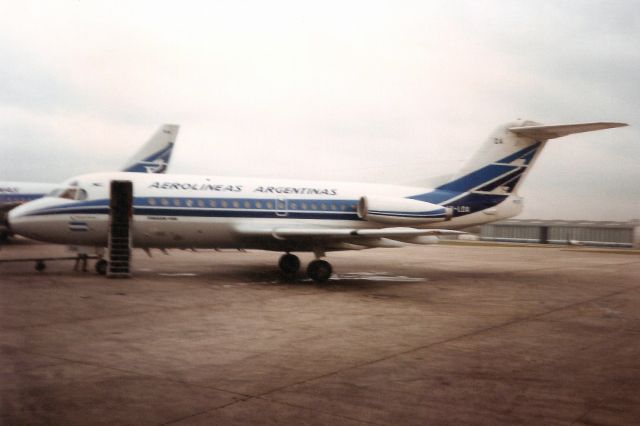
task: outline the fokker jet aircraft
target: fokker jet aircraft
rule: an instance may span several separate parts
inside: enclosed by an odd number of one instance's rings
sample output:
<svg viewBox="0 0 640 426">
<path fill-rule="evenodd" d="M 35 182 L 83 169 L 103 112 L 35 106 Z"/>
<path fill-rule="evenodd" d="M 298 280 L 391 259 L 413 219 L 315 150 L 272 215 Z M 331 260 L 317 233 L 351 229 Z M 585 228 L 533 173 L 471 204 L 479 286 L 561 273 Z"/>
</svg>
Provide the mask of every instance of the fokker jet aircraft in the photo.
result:
<svg viewBox="0 0 640 426">
<path fill-rule="evenodd" d="M 177 125 L 164 124 L 153 135 L 125 164 L 121 170 L 127 172 L 156 173 L 165 173 L 169 163 L 179 128 Z M 8 231 L 2 226 L 5 222 L 6 213 L 10 210 L 23 203 L 40 198 L 59 188 L 60 184 L 29 182 L 13 182 L 1 181 L 0 186 L 0 239 L 6 239 Z"/>
<path fill-rule="evenodd" d="M 107 244 L 110 181 L 125 180 L 133 182 L 133 245 L 142 248 L 229 248 L 270 250 L 284 252 L 278 264 L 283 271 L 292 274 L 298 271 L 301 262 L 293 252 L 314 252 L 316 259 L 308 264 L 307 273 L 316 282 L 329 280 L 333 268 L 324 258 L 325 252 L 433 243 L 439 234 L 459 233 L 458 229 L 512 217 L 521 212 L 523 199 L 518 195 L 518 190 L 548 140 L 575 133 L 625 126 L 621 123 L 595 123 L 547 125 L 521 120 L 498 127 L 471 160 L 447 182 L 433 189 L 387 185 L 183 175 L 159 175 L 120 173 L 89 174 L 72 178 L 51 196 L 22 205 L 10 212 L 10 224 L 17 232 L 30 238 L 56 243 L 103 247 Z"/>
</svg>

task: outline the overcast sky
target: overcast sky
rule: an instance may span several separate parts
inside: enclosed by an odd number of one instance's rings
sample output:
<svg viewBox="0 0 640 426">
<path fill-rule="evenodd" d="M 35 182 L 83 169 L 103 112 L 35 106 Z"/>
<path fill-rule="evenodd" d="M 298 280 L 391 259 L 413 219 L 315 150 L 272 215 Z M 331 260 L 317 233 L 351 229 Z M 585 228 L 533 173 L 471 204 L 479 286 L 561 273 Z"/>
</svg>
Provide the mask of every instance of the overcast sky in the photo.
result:
<svg viewBox="0 0 640 426">
<path fill-rule="evenodd" d="M 610 220 L 640 219 L 640 1 L 346 1 L 126 1 L 5 1 L 0 18 L 0 179 L 56 182 L 81 173 L 118 169 L 162 122 L 182 125 L 170 172 L 222 175 L 300 178 L 405 183 L 458 170 L 497 125 L 519 118 L 551 124 L 591 121 L 623 121 L 632 126 L 551 140 L 521 190 L 526 207 L 522 217 Z"/>
</svg>

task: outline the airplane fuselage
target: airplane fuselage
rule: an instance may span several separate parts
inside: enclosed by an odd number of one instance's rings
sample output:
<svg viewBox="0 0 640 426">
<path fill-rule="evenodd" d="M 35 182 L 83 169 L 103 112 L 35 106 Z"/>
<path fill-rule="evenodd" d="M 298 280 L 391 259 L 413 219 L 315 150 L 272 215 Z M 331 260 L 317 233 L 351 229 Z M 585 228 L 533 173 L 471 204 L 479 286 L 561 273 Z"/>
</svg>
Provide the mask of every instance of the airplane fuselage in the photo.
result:
<svg viewBox="0 0 640 426">
<path fill-rule="evenodd" d="M 107 262 L 112 274 L 128 273 L 129 245 L 145 248 L 246 248 L 283 251 L 278 267 L 287 275 L 295 274 L 300 268 L 300 260 L 293 252 L 314 252 L 315 258 L 307 267 L 307 275 L 317 282 L 326 282 L 332 274 L 331 264 L 323 259 L 328 251 L 357 250 L 380 247 L 398 247 L 408 244 L 431 244 L 437 241 L 437 235 L 460 233 L 459 229 L 512 217 L 520 213 L 523 206 L 518 191 L 548 140 L 571 134 L 624 126 L 624 123 L 603 122 L 545 125 L 524 119 L 498 126 L 460 171 L 434 189 L 404 186 L 333 182 L 181 175 L 157 175 L 133 173 L 107 173 L 78 176 L 66 182 L 66 187 L 48 197 L 22 205 L 10 212 L 9 221 L 15 232 L 38 240 L 86 246 L 109 247 L 110 261 L 102 259 L 95 264 L 99 273 L 107 273 Z M 121 203 L 132 195 L 132 205 Z M 133 220 L 126 220 L 129 210 Z"/>
<path fill-rule="evenodd" d="M 290 247 L 290 242 L 244 236 L 240 231 L 244 226 L 285 227 L 352 228 L 356 229 L 381 228 L 386 225 L 362 219 L 357 212 L 359 200 L 364 196 L 389 197 L 401 199 L 428 194 L 441 198 L 446 197 L 440 204 L 452 207 L 453 217 L 449 220 L 412 227 L 458 229 L 517 215 L 522 208 L 521 198 L 507 194 L 496 196 L 497 204 L 465 202 L 466 193 L 444 193 L 429 189 L 405 186 L 351 183 L 222 177 L 190 175 L 157 175 L 130 173 L 102 173 L 81 176 L 72 180 L 87 193 L 85 200 L 65 200 L 50 197 L 31 203 L 29 212 L 25 214 L 19 211 L 22 233 L 33 238 L 60 243 L 105 246 L 107 239 L 109 204 L 109 183 L 113 180 L 128 180 L 133 182 L 133 242 L 136 247 L 185 248 L 255 248 L 279 250 L 307 250 L 303 243 L 296 243 L 296 247 Z"/>
</svg>

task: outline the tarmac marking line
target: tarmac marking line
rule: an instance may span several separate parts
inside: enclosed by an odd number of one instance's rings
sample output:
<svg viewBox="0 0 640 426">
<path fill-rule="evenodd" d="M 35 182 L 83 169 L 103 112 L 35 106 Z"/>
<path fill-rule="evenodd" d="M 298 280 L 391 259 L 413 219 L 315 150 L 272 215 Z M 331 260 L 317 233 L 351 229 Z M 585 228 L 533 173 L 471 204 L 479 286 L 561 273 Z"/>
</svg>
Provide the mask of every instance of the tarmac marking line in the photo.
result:
<svg viewBox="0 0 640 426">
<path fill-rule="evenodd" d="M 160 375 L 156 375 L 133 370 L 126 369 L 75 359 L 40 353 L 41 352 L 20 349 L 16 349 L 17 351 L 28 354 L 46 357 L 69 363 L 74 363 L 123 373 L 161 380 L 174 383 L 195 387 L 213 390 L 236 395 L 245 398 L 249 398 L 253 395 L 243 394 L 238 392 L 217 388 L 213 386 L 199 384 L 181 380 L 176 380 L 166 376 Z M 35 367 L 38 368 L 46 368 L 44 367 Z"/>
<path fill-rule="evenodd" d="M 66 325 L 89 321 L 131 317 L 148 314 L 159 311 L 173 311 L 188 310 L 200 308 L 209 308 L 217 306 L 229 306 L 229 303 L 219 302 L 210 302 L 185 306 L 168 306 L 150 303 L 137 303 L 136 301 L 135 306 L 149 308 L 139 312 L 132 312 L 116 314 L 73 319 L 54 322 L 16 326 L 2 327 L 0 330 L 7 331 L 17 331 L 34 328 L 45 327 L 60 325 Z M 263 300 L 267 301 L 285 297 L 308 296 L 314 293 L 300 293 L 288 295 L 283 295 L 282 292 L 271 296 L 267 296 Z M 176 292 L 179 290 L 166 290 L 161 293 L 169 293 Z M 248 310 L 251 312 L 258 312 L 257 308 L 256 310 Z M 232 303 L 242 303 L 241 301 Z M 110 294 L 104 296 L 110 296 Z"/>
<path fill-rule="evenodd" d="M 601 397 L 598 401 L 590 407 L 586 409 L 583 413 L 574 419 L 571 423 L 571 425 L 575 425 L 579 422 L 583 424 L 601 424 L 599 423 L 594 423 L 586 421 L 585 422 L 585 418 L 592 412 L 602 408 L 606 406 L 604 402 L 614 396 L 622 394 L 624 390 L 625 384 L 621 384 L 616 387 L 616 389 L 610 392 L 605 396 Z"/>
<path fill-rule="evenodd" d="M 475 336 L 480 334 L 516 324 L 522 323 L 560 311 L 591 303 L 621 294 L 630 291 L 636 291 L 640 289 L 640 286 L 635 286 L 630 288 L 613 292 L 593 298 L 572 303 L 540 313 L 527 316 L 491 326 L 439 341 L 420 346 L 372 360 L 367 361 L 327 373 L 311 378 L 270 390 L 256 396 L 261 397 L 283 390 L 292 386 L 296 386 L 331 376 L 346 371 L 370 365 L 421 350 L 430 348 L 462 339 Z"/>
<path fill-rule="evenodd" d="M 346 416 L 302 406 L 295 405 L 288 402 L 272 400 L 256 396 L 252 396 L 231 402 L 227 404 L 207 410 L 206 410 L 176 419 L 161 424 L 158 426 L 164 426 L 177 423 L 197 416 L 220 410 L 236 404 L 249 401 L 253 399 L 258 399 L 272 404 L 276 404 L 288 406 L 294 408 L 302 409 L 307 411 L 319 413 L 330 416 L 364 424 L 383 426 L 386 424 L 382 423 L 377 423 Z"/>
</svg>

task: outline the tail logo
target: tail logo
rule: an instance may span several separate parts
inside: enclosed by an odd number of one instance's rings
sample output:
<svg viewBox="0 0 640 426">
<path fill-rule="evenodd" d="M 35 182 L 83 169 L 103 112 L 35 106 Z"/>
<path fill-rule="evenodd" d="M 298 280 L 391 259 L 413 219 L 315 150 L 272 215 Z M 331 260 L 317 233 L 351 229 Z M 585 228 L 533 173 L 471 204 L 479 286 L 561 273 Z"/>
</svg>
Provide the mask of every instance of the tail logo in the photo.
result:
<svg viewBox="0 0 640 426">
<path fill-rule="evenodd" d="M 168 163 L 162 158 L 159 158 L 151 162 L 141 162 L 140 165 L 144 167 L 146 173 L 164 173 L 168 167 Z"/>
</svg>

